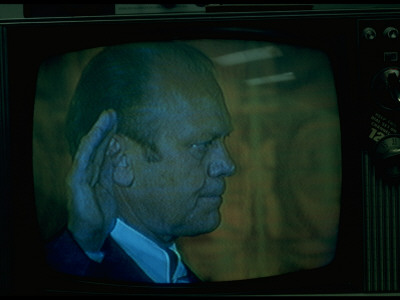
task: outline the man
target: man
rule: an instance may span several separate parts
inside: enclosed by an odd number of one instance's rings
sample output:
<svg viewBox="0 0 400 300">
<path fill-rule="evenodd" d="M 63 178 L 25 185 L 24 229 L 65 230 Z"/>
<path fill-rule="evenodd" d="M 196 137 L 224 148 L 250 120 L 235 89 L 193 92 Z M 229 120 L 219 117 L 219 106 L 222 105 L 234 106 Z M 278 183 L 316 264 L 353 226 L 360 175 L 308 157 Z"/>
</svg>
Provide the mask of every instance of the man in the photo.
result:
<svg viewBox="0 0 400 300">
<path fill-rule="evenodd" d="M 233 175 L 235 167 L 225 147 L 224 140 L 232 130 L 229 113 L 226 108 L 222 92 L 215 78 L 211 61 L 199 51 L 184 43 L 158 43 L 130 44 L 108 47 L 90 61 L 82 75 L 71 104 L 66 123 L 68 140 L 74 160 L 67 182 L 69 190 L 68 222 L 66 230 L 48 243 L 47 250 L 49 264 L 60 271 L 76 275 L 131 281 L 166 283 L 194 282 L 199 280 L 181 260 L 175 244 L 176 239 L 181 236 L 194 236 L 215 230 L 220 222 L 219 209 L 225 187 L 225 177 Z"/>
</svg>

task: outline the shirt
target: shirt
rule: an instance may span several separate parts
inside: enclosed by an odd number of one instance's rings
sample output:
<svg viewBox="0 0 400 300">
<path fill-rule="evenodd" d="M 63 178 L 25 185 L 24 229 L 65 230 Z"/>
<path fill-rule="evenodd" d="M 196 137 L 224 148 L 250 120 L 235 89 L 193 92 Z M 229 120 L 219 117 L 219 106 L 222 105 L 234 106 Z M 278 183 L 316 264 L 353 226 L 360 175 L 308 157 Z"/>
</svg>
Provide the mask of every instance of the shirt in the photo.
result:
<svg viewBox="0 0 400 300">
<path fill-rule="evenodd" d="M 181 257 L 177 249 L 175 244 L 169 247 L 177 256 L 178 260 L 177 267 L 174 274 L 170 274 L 170 259 L 166 251 L 159 246 L 154 242 L 133 228 L 129 226 L 121 220 L 117 218 L 115 226 L 111 233 L 111 236 L 115 241 L 139 266 L 155 283 L 185 283 L 190 282 L 184 278 L 187 276 L 187 270 L 181 259 Z"/>
</svg>

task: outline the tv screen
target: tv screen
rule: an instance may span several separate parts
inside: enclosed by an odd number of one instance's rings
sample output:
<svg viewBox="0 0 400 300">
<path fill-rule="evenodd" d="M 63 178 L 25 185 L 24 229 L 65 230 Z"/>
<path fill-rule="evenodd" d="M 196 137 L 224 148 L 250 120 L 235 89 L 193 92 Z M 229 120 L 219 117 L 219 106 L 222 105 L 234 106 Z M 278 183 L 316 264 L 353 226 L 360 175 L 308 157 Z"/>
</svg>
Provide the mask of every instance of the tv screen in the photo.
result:
<svg viewBox="0 0 400 300">
<path fill-rule="evenodd" d="M 220 226 L 210 234 L 179 239 L 182 256 L 199 277 L 207 281 L 227 281 L 257 278 L 324 266 L 334 259 L 339 221 L 341 182 L 341 157 L 340 126 L 335 85 L 329 59 L 323 52 L 310 48 L 253 40 L 203 40 L 185 40 L 184 43 L 200 50 L 213 60 L 217 70 L 218 78 L 234 128 L 226 143 L 237 169 L 234 175 L 226 179 L 227 186 L 220 209 L 222 217 Z M 67 194 L 66 177 L 71 167 L 72 160 L 64 134 L 67 112 L 82 71 L 93 56 L 97 55 L 103 49 L 95 48 L 53 57 L 43 62 L 38 73 L 33 124 L 33 163 L 35 196 L 40 227 L 45 239 L 49 238 L 65 226 L 67 219 Z"/>
<path fill-rule="evenodd" d="M 395 202 L 399 184 L 375 175 L 375 147 L 379 140 L 371 135 L 371 126 L 377 133 L 386 119 L 396 123 L 396 114 L 376 105 L 365 86 L 379 70 L 397 63 L 375 61 L 367 66 L 358 60 L 381 49 L 363 38 L 364 28 L 379 28 L 391 22 L 365 18 L 362 12 L 313 12 L 308 15 L 298 12 L 212 12 L 212 15 L 191 14 L 68 18 L 48 18 L 4 24 L 2 28 L 2 113 L 4 117 L 2 159 L 3 220 L 2 239 L 4 243 L 2 281 L 12 294 L 97 294 L 188 295 L 345 294 L 398 291 L 397 243 L 395 238 L 399 215 Z M 383 199 L 387 205 L 384 209 L 378 202 Z M 170 271 L 177 254 L 176 268 Z M 397 137 L 394 124 L 390 133 Z"/>
</svg>

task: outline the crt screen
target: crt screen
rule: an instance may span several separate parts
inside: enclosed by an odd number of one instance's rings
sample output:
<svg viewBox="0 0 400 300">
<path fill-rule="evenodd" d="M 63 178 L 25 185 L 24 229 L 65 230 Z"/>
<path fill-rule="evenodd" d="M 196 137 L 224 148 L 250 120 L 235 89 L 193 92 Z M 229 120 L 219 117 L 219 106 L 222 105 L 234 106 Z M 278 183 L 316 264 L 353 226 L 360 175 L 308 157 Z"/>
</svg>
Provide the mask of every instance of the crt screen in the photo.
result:
<svg viewBox="0 0 400 300">
<path fill-rule="evenodd" d="M 323 52 L 315 49 L 284 44 L 261 41 L 227 40 L 190 40 L 185 42 L 203 51 L 214 63 L 218 79 L 232 120 L 233 130 L 226 142 L 230 153 L 236 165 L 236 173 L 226 180 L 227 184 L 220 210 L 222 218 L 219 227 L 210 233 L 192 237 L 180 237 L 177 244 L 183 259 L 200 278 L 207 281 L 224 281 L 264 277 L 323 266 L 334 258 L 339 218 L 341 178 L 340 126 L 334 81 L 329 59 Z M 72 161 L 64 135 L 64 126 L 67 109 L 83 68 L 93 56 L 100 52 L 103 48 L 95 48 L 50 58 L 41 65 L 38 77 L 34 116 L 33 155 L 36 202 L 40 227 L 44 239 L 49 239 L 67 223 L 66 177 Z"/>
</svg>

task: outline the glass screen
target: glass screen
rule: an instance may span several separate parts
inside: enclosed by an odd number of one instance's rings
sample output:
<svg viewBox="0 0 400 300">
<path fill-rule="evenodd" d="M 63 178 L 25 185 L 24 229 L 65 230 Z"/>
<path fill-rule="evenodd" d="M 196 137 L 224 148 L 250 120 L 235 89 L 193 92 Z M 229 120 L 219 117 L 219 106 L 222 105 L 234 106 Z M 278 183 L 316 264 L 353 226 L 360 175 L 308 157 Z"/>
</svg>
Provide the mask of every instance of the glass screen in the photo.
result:
<svg viewBox="0 0 400 300">
<path fill-rule="evenodd" d="M 264 277 L 324 266 L 332 260 L 335 254 L 339 217 L 341 181 L 341 147 L 340 128 L 335 85 L 329 59 L 322 51 L 306 47 L 262 41 L 236 40 L 213 40 L 205 39 L 181 41 L 201 50 L 213 61 L 218 82 L 221 88 L 232 122 L 233 130 L 224 142 L 236 166 L 235 174 L 226 179 L 226 188 L 220 208 L 221 223 L 213 232 L 177 239 L 177 246 L 183 260 L 203 281 L 229 281 Z M 100 47 L 49 58 L 41 66 L 38 78 L 34 117 L 33 153 L 35 189 L 38 218 L 43 236 L 47 240 L 66 225 L 68 215 L 66 177 L 71 167 L 72 160 L 64 134 L 67 110 L 83 69 L 92 58 L 104 48 Z"/>
</svg>

